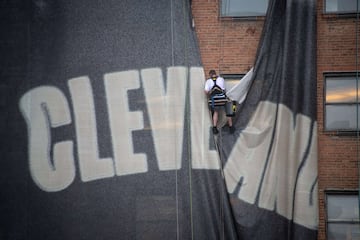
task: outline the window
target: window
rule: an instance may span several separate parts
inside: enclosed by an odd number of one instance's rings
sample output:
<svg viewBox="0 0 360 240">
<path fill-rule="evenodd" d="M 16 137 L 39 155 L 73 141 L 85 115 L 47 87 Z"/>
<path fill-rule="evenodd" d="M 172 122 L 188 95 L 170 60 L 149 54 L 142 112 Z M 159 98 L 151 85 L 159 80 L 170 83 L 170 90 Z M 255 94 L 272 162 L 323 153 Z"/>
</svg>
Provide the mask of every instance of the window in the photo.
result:
<svg viewBox="0 0 360 240">
<path fill-rule="evenodd" d="M 328 192 L 326 195 L 326 208 L 327 218 L 326 222 L 327 234 L 327 240 L 344 240 L 342 239 L 351 240 L 358 240 L 360 236 L 359 206 L 359 199 L 356 191 L 351 192 Z"/>
<path fill-rule="evenodd" d="M 358 9 L 360 8 L 360 0 L 325 0 L 325 13 L 355 13 L 359 11 Z M 358 7 L 357 5 L 358 3 Z"/>
<path fill-rule="evenodd" d="M 360 126 L 360 113 L 359 104 L 360 92 L 359 77 L 354 73 L 344 73 L 339 75 L 335 75 L 325 74 L 325 110 L 324 123 L 326 131 L 357 131 Z"/>
<path fill-rule="evenodd" d="M 238 84 L 241 79 L 246 75 L 244 74 L 221 74 L 221 77 L 223 77 L 225 81 L 225 89 L 228 90 L 229 90 L 237 84 Z"/>
<path fill-rule="evenodd" d="M 226 17 L 246 17 L 261 16 L 265 16 L 266 14 L 268 4 L 268 0 L 222 0 L 221 3 L 221 16 Z"/>
</svg>

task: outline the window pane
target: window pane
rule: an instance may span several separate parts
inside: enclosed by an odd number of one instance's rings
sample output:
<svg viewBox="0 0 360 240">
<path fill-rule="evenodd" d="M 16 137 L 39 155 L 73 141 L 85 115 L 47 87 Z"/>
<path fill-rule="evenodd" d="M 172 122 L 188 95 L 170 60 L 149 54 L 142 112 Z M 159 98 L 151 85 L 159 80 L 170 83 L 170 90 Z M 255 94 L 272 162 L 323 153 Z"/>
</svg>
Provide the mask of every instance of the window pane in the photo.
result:
<svg viewBox="0 0 360 240">
<path fill-rule="evenodd" d="M 353 13 L 357 12 L 357 2 L 356 0 L 325 0 L 325 12 L 329 13 L 333 12 L 344 13 L 348 13 L 353 12 Z M 360 2 L 359 0 L 357 1 L 359 2 Z"/>
<path fill-rule="evenodd" d="M 266 15 L 266 12 L 268 4 L 268 0 L 222 0 L 221 3 L 221 15 L 224 16 L 240 17 L 251 16 L 262 16 Z"/>
<path fill-rule="evenodd" d="M 327 194 L 327 212 L 328 220 L 349 220 L 358 221 L 359 215 L 359 207 L 358 196 L 356 195 L 333 195 L 329 194 L 328 196 Z"/>
<path fill-rule="evenodd" d="M 326 80 L 326 102 L 329 103 L 343 103 L 347 102 L 354 103 L 356 102 L 356 78 L 354 77 L 341 77 L 333 78 L 327 77 Z"/>
<path fill-rule="evenodd" d="M 327 105 L 325 106 L 326 114 L 325 119 L 326 117 L 326 122 L 325 124 L 326 130 L 356 130 L 357 126 L 356 125 L 356 105 L 354 104 L 352 105 Z M 358 117 L 358 123 L 360 128 L 360 122 L 359 120 L 360 116 L 359 111 L 360 113 L 360 109 L 359 108 Z"/>
<path fill-rule="evenodd" d="M 238 83 L 239 83 L 240 80 L 238 79 L 230 79 L 232 80 L 226 79 L 225 82 L 225 89 L 228 90 L 229 90 L 233 87 Z"/>
<path fill-rule="evenodd" d="M 357 240 L 360 238 L 358 238 L 360 231 L 360 225 L 358 224 L 335 223 L 334 223 L 329 223 L 328 226 L 327 236 L 327 240 Z"/>
<path fill-rule="evenodd" d="M 225 88 L 227 91 L 231 89 L 233 87 L 240 82 L 244 75 L 245 74 L 232 74 L 231 76 L 227 75 L 220 75 L 224 78 L 225 82 Z"/>
</svg>

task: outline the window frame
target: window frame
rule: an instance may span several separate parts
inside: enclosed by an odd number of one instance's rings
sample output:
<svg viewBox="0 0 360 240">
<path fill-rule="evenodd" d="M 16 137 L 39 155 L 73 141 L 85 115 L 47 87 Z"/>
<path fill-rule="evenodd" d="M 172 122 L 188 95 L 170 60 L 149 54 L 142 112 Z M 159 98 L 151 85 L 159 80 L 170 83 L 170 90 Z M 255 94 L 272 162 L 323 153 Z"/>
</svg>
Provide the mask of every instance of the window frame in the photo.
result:
<svg viewBox="0 0 360 240">
<path fill-rule="evenodd" d="M 340 189 L 342 190 L 334 189 L 326 189 L 324 192 L 325 196 L 324 207 L 325 215 L 324 213 L 325 219 L 325 238 L 328 239 L 329 229 L 329 223 L 352 224 L 356 224 L 360 226 L 360 213 L 357 214 L 359 214 L 359 218 L 356 221 L 352 220 L 347 221 L 342 219 L 338 220 L 329 220 L 328 211 L 328 196 L 333 195 L 343 196 L 347 195 L 356 196 L 359 198 L 359 190 L 351 189 Z"/>
<path fill-rule="evenodd" d="M 222 19 L 232 19 L 247 20 L 251 20 L 264 19 L 266 15 L 268 6 L 267 4 L 266 9 L 264 13 L 265 14 L 257 15 L 245 15 L 241 16 L 233 15 L 224 15 L 222 11 L 222 8 L 224 0 L 220 0 L 219 3 L 218 7 L 219 11 L 219 17 Z M 269 5 L 269 1 L 271 0 L 267 0 Z"/>
<path fill-rule="evenodd" d="M 226 85 L 227 80 L 228 81 L 234 80 L 239 80 L 239 81 L 247 74 L 240 73 L 238 74 L 220 74 L 220 75 L 224 80 Z M 229 89 L 225 88 L 227 89 L 225 90 L 231 90 Z"/>
<path fill-rule="evenodd" d="M 326 132 L 335 132 L 339 135 L 356 135 L 359 131 L 360 133 L 360 123 L 359 125 L 359 129 L 340 129 L 342 128 L 334 129 L 328 129 L 327 126 L 327 116 L 326 118 L 327 110 L 327 106 L 330 105 L 334 106 L 339 105 L 354 105 L 356 108 L 356 104 L 360 109 L 360 95 L 359 93 L 358 100 L 357 104 L 356 102 L 356 101 L 352 103 L 347 102 L 327 103 L 326 98 L 327 91 L 326 84 L 327 78 L 331 77 L 332 78 L 340 78 L 353 77 L 356 79 L 358 79 L 359 85 L 358 84 L 359 89 L 358 91 L 360 92 L 360 72 L 352 71 L 354 72 L 324 72 L 323 75 L 323 131 Z"/>
<path fill-rule="evenodd" d="M 354 17 L 359 13 L 360 5 L 359 3 L 359 9 L 355 9 L 352 11 L 327 11 L 326 8 L 328 0 L 323 0 L 323 14 L 328 15 L 341 15 L 345 16 Z M 336 1 L 340 1 L 342 0 L 338 0 Z"/>
</svg>

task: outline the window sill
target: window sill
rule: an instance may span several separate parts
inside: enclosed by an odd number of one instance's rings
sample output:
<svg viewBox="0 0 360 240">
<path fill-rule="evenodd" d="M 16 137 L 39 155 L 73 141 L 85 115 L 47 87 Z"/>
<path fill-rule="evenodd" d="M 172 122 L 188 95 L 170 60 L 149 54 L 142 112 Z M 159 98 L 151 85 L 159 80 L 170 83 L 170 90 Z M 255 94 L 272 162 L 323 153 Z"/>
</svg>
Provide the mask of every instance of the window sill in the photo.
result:
<svg viewBox="0 0 360 240">
<path fill-rule="evenodd" d="M 326 135 L 331 136 L 335 136 L 352 137 L 356 137 L 360 136 L 360 131 L 355 131 L 347 130 L 349 131 L 341 130 L 325 130 L 322 132 Z"/>
<path fill-rule="evenodd" d="M 221 21 L 264 21 L 266 17 L 266 16 L 220 16 Z"/>
<path fill-rule="evenodd" d="M 351 19 L 356 18 L 358 13 L 355 12 L 351 13 L 332 12 L 326 13 L 328 12 L 323 12 L 322 15 L 325 18 L 330 19 L 337 18 L 341 18 L 345 19 L 347 18 Z"/>
</svg>

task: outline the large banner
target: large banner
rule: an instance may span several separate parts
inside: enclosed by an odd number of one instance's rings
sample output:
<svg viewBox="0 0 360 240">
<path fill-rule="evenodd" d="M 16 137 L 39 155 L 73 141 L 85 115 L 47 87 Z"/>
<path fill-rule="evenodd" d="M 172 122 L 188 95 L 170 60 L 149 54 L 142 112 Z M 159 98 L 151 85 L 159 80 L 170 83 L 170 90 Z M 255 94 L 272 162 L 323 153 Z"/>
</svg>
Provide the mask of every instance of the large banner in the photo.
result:
<svg viewBox="0 0 360 240">
<path fill-rule="evenodd" d="M 317 239 L 318 214 L 317 183 L 317 135 L 316 112 L 316 1 L 310 0 L 274 0 L 269 2 L 269 6 L 261 40 L 259 44 L 256 60 L 251 76 L 250 86 L 244 101 L 241 97 L 241 92 L 246 86 L 235 87 L 228 93 L 243 101 L 236 122 L 239 132 L 235 139 L 228 137 L 223 137 L 222 148 L 225 164 L 224 169 L 226 180 L 227 189 L 229 193 L 239 239 Z"/>
<path fill-rule="evenodd" d="M 1 72 L 1 157 L 0 180 L 1 196 L 0 239 L 215 239 L 316 239 L 317 217 L 316 101 L 315 50 L 315 7 L 313 1 L 271 1 L 251 80 L 247 89 L 233 89 L 241 99 L 234 121 L 237 131 L 231 135 L 225 125 L 216 138 L 211 131 L 211 121 L 203 89 L 205 79 L 195 33 L 192 27 L 190 2 L 181 0 L 144 1 L 140 0 L 92 0 L 58 1 L 42 0 L 22 1 L 3 2 L 1 27 L 8 33 L 1 35 L 4 57 Z"/>
</svg>

